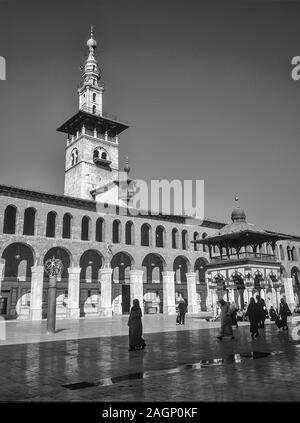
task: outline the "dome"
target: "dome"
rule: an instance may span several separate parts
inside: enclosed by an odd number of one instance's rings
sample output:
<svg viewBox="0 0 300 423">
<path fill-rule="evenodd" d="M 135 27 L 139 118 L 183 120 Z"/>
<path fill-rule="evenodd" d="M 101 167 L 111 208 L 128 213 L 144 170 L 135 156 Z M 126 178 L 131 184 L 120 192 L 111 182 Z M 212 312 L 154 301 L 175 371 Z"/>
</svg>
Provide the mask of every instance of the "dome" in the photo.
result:
<svg viewBox="0 0 300 423">
<path fill-rule="evenodd" d="M 246 220 L 246 215 L 243 209 L 241 209 L 238 205 L 232 212 L 231 216 L 232 222 L 245 222 Z"/>
<path fill-rule="evenodd" d="M 97 43 L 95 39 L 91 37 L 87 42 L 87 47 L 90 48 L 95 48 L 97 47 Z"/>
</svg>

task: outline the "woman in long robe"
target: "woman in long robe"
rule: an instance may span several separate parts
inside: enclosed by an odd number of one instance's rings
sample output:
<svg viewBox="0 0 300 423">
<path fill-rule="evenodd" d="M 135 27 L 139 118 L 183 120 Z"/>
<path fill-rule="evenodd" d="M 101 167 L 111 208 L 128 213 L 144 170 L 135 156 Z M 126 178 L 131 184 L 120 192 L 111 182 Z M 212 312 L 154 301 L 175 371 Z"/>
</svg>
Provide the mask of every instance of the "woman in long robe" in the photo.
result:
<svg viewBox="0 0 300 423">
<path fill-rule="evenodd" d="M 139 299 L 133 299 L 133 307 L 131 308 L 130 315 L 128 320 L 129 332 L 129 351 L 133 351 L 139 349 L 144 349 L 146 345 L 144 340 L 142 337 L 142 312 L 139 303 Z"/>
<path fill-rule="evenodd" d="M 219 336 L 217 338 L 221 340 L 222 340 L 223 337 L 229 336 L 233 339 L 234 339 L 232 325 L 230 310 L 230 305 L 222 299 L 219 302 L 219 303 L 221 310 L 220 316 L 221 322 L 221 332 Z"/>
<path fill-rule="evenodd" d="M 258 329 L 260 320 L 261 320 L 261 309 L 259 303 L 256 303 L 253 297 L 250 300 L 245 316 L 248 316 L 250 323 L 250 329 L 251 337 L 258 337 L 259 335 Z"/>
</svg>

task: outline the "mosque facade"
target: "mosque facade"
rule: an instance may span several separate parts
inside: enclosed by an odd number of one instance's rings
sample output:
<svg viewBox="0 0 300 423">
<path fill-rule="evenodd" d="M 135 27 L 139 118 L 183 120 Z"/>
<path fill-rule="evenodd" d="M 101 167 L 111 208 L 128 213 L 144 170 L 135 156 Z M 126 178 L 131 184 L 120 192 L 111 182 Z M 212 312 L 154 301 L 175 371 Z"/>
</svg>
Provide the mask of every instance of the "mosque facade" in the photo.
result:
<svg viewBox="0 0 300 423">
<path fill-rule="evenodd" d="M 259 230 L 256 244 L 245 243 L 238 247 L 237 257 L 233 257 L 226 249 L 227 244 L 220 243 L 220 236 L 228 237 L 228 227 L 225 223 L 206 218 L 200 222 L 185 215 L 130 213 L 128 207 L 131 193 L 120 194 L 119 144 L 121 134 L 129 126 L 103 111 L 103 86 L 101 82 L 101 72 L 96 57 L 97 44 L 92 29 L 90 38 L 87 43 L 88 55 L 84 66 L 81 85 L 78 91 L 79 99 L 79 111 L 57 129 L 66 135 L 65 183 L 63 196 L 0 184 L 0 315 L 7 319 L 41 320 L 47 316 L 47 299 L 49 279 L 44 267 L 46 261 L 54 257 L 62 260 L 63 270 L 57 281 L 56 300 L 57 318 L 103 317 L 128 313 L 133 298 L 137 298 L 143 306 L 144 313 L 154 314 L 158 313 L 175 314 L 177 304 L 182 297 L 187 300 L 189 313 L 199 313 L 205 317 L 215 312 L 217 300 L 221 297 L 237 303 L 241 307 L 258 291 L 267 301 L 267 306 L 275 306 L 283 295 L 292 309 L 299 303 L 300 281 L 300 237 Z M 251 224 L 247 224 L 243 212 L 238 205 L 232 216 L 232 225 L 229 231 L 237 234 L 241 216 L 251 233 Z M 130 169 L 127 161 L 123 174 L 129 176 Z"/>
</svg>

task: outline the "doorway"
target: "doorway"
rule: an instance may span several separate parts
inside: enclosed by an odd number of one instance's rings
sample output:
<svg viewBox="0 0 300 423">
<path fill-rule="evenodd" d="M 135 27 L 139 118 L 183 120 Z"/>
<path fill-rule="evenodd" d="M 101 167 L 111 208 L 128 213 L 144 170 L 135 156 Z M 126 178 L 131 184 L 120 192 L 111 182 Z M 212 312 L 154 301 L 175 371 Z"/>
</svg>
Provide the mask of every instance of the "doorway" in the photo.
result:
<svg viewBox="0 0 300 423">
<path fill-rule="evenodd" d="M 8 297 L 3 297 L 1 298 L 0 299 L 0 315 L 7 315 L 7 309 L 8 301 Z"/>
<path fill-rule="evenodd" d="M 130 312 L 130 285 L 123 284 L 122 287 L 122 314 L 126 314 Z"/>
</svg>

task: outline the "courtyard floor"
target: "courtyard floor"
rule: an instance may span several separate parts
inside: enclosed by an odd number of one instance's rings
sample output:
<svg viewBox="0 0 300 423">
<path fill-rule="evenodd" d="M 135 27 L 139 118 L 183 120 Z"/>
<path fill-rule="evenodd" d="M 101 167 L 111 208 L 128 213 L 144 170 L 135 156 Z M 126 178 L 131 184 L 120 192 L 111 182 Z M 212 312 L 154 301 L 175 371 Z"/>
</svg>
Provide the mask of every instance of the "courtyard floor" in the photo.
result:
<svg viewBox="0 0 300 423">
<path fill-rule="evenodd" d="M 15 321 L 1 322 L 0 343 L 0 401 L 139 401 L 173 401 L 300 401 L 300 344 L 290 336 L 295 324 L 290 323 L 290 331 L 280 332 L 273 323 L 266 323 L 266 330 L 260 330 L 260 338 L 250 339 L 248 323 L 241 323 L 239 328 L 234 330 L 236 338 L 218 341 L 219 323 L 207 322 L 196 315 L 187 316 L 185 325 L 176 325 L 175 316 L 151 315 L 143 317 L 144 335 L 147 345 L 144 351 L 128 352 L 128 315 L 102 319 L 81 319 L 77 321 L 63 320 L 57 322 L 57 332 L 53 335 L 46 335 L 46 322 L 25 322 Z"/>
</svg>

